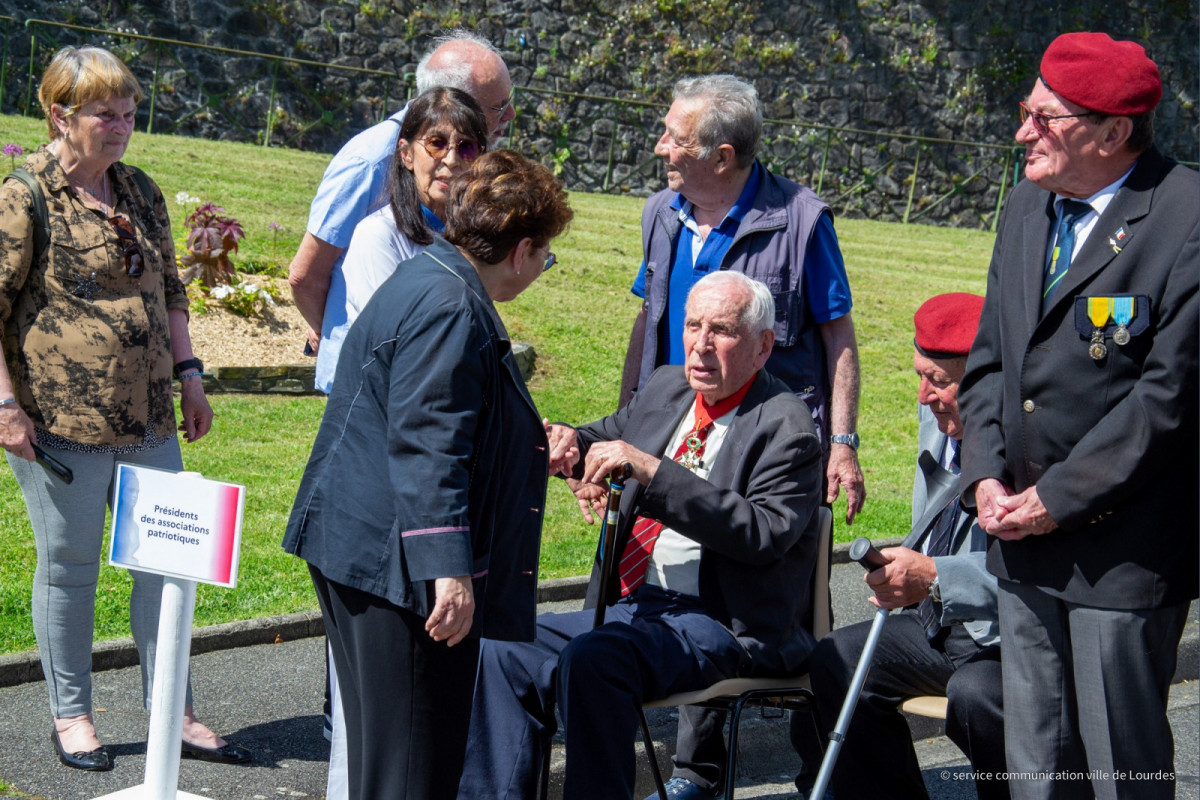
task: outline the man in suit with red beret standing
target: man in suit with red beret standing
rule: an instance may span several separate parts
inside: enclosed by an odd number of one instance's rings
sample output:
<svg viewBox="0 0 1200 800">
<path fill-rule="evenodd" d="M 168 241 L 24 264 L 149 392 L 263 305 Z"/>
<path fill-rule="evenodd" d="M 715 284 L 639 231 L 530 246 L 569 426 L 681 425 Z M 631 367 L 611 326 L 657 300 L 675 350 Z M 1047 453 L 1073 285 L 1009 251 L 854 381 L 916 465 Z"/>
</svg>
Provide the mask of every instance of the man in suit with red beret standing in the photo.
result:
<svg viewBox="0 0 1200 800">
<path fill-rule="evenodd" d="M 1158 69 L 1139 44 L 1083 32 L 1060 35 L 1047 48 L 1015 138 L 1025 146 L 1025 177 L 1007 201 L 989 269 L 986 301 L 959 395 L 965 426 L 962 480 L 964 504 L 977 505 L 979 523 L 991 537 L 986 565 L 997 577 L 1002 641 L 1006 748 L 1013 798 L 1169 798 L 1174 796 L 1173 740 L 1165 708 L 1189 600 L 1197 596 L 1199 449 L 1197 445 L 1197 353 L 1200 186 L 1196 173 L 1164 157 L 1153 145 L 1153 111 L 1163 93 Z"/>
</svg>

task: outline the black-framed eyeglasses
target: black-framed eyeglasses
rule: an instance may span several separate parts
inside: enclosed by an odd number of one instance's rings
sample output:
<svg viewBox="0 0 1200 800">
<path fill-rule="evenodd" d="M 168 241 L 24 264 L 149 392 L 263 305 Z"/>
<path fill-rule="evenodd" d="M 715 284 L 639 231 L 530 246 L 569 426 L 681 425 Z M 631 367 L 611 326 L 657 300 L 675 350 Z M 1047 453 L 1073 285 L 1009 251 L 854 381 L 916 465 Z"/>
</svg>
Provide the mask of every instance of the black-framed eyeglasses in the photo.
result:
<svg viewBox="0 0 1200 800">
<path fill-rule="evenodd" d="M 552 252 L 550 252 L 547 257 L 544 263 L 543 268 L 543 272 L 550 270 L 557 262 L 556 255 Z"/>
<path fill-rule="evenodd" d="M 471 140 L 462 140 L 453 145 L 445 136 L 433 134 L 417 140 L 424 148 L 429 156 L 434 159 L 441 159 L 452 149 L 456 150 L 460 159 L 465 162 L 472 162 L 486 149 L 482 144 Z"/>
<path fill-rule="evenodd" d="M 115 216 L 108 219 L 116 233 L 122 246 L 126 272 L 130 277 L 139 277 L 143 271 L 144 258 L 133 227 L 129 220 L 119 216 Z"/>
<path fill-rule="evenodd" d="M 1027 120 L 1032 119 L 1034 129 L 1040 136 L 1049 133 L 1049 121 L 1073 118 L 1082 118 L 1094 116 L 1103 116 L 1098 112 L 1090 111 L 1078 114 L 1049 115 L 1030 109 L 1025 102 L 1019 102 L 1021 124 L 1023 125 Z"/>
<path fill-rule="evenodd" d="M 504 115 L 512 105 L 515 97 L 515 88 L 509 90 L 510 91 L 504 103 L 499 106 L 492 106 L 484 104 L 482 105 L 482 109 L 494 111 L 498 117 L 503 117 Z"/>
</svg>

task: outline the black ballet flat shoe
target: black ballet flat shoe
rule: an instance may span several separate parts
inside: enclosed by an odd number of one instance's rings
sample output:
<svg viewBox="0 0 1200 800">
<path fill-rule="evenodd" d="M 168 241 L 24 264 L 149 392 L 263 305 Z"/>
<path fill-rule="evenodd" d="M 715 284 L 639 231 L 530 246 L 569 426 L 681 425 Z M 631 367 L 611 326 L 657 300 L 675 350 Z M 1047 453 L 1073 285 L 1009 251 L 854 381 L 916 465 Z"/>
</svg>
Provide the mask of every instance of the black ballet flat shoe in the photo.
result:
<svg viewBox="0 0 1200 800">
<path fill-rule="evenodd" d="M 50 740 L 54 746 L 59 760 L 64 765 L 71 768 L 89 771 L 109 771 L 114 767 L 107 750 L 102 746 L 90 751 L 80 751 L 73 753 L 66 753 L 62 747 L 56 728 L 50 736 Z"/>
<path fill-rule="evenodd" d="M 251 751 L 236 745 L 228 743 L 218 748 L 207 748 L 181 741 L 181 752 L 182 756 L 208 762 L 226 764 L 240 764 L 249 763 L 253 757 Z"/>
</svg>

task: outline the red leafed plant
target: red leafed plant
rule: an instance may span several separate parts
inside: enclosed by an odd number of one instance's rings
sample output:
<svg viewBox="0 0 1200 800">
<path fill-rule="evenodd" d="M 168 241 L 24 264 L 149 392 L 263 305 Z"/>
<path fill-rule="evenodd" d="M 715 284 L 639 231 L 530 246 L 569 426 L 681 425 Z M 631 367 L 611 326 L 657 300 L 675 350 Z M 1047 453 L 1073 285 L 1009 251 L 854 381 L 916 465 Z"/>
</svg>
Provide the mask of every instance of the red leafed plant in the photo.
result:
<svg viewBox="0 0 1200 800">
<path fill-rule="evenodd" d="M 186 243 L 187 253 L 180 260 L 185 269 L 182 279 L 187 283 L 194 278 L 209 287 L 234 283 L 235 273 L 229 255 L 237 252 L 239 242 L 245 235 L 239 222 L 231 216 L 227 216 L 224 208 L 211 202 L 207 202 L 197 208 L 185 221 L 185 227 L 189 231 Z"/>
</svg>

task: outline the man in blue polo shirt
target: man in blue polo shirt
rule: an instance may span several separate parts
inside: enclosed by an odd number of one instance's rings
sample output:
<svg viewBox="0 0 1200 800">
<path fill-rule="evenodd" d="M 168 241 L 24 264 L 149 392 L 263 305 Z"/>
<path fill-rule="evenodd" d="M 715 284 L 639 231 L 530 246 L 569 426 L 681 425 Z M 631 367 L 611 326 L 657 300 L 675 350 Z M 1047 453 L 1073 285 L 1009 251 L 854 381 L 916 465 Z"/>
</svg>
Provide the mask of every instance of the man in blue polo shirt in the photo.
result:
<svg viewBox="0 0 1200 800">
<path fill-rule="evenodd" d="M 655 153 L 665 161 L 668 188 L 647 200 L 642 219 L 644 259 L 632 291 L 645 300 L 632 334 L 622 382 L 622 406 L 658 365 L 683 363 L 683 308 L 689 288 L 708 272 L 724 269 L 739 271 L 768 285 L 776 301 L 775 347 L 765 367 L 807 402 L 826 451 L 826 501 L 832 503 L 843 488 L 848 500 L 846 522 L 850 524 L 865 499 L 863 476 L 857 460 L 857 419 L 859 368 L 849 285 L 828 206 L 808 188 L 771 173 L 755 159 L 762 137 L 762 116 L 755 87 L 729 75 L 711 75 L 678 81 Z M 724 747 L 719 713 L 685 707 L 681 712 L 674 777 L 667 786 L 672 797 L 689 799 L 716 796 L 723 781 Z"/>
</svg>

